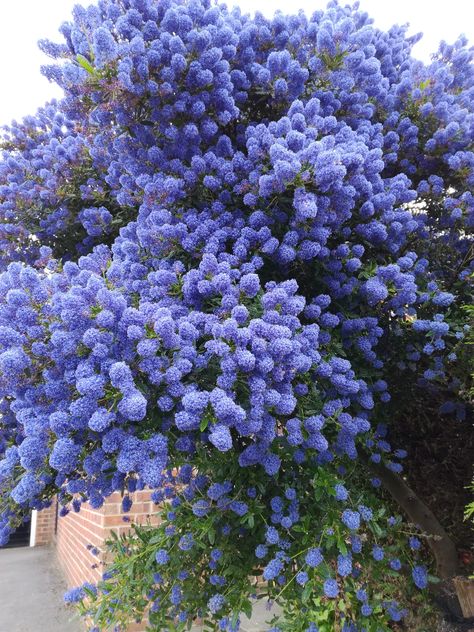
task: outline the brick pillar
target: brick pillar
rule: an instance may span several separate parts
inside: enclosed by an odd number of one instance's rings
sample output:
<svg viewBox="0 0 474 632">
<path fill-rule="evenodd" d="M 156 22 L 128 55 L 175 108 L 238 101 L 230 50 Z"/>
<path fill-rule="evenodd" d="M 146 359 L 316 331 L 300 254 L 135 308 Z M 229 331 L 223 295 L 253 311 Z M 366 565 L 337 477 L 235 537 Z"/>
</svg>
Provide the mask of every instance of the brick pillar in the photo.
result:
<svg viewBox="0 0 474 632">
<path fill-rule="evenodd" d="M 32 522 L 31 527 L 30 546 L 41 546 L 51 544 L 53 541 L 55 533 L 56 517 L 56 500 L 54 500 L 51 506 L 40 511 L 34 511 L 31 520 Z"/>
</svg>

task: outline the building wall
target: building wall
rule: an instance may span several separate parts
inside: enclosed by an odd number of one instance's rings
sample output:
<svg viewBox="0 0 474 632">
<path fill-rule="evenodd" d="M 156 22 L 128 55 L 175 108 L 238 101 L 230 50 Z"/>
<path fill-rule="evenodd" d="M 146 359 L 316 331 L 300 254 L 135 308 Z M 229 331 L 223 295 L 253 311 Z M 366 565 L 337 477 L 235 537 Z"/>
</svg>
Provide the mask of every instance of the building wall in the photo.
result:
<svg viewBox="0 0 474 632">
<path fill-rule="evenodd" d="M 102 525 L 103 515 L 101 510 L 95 510 L 84 504 L 79 513 L 70 512 L 68 515 L 58 518 L 55 542 L 58 561 L 67 581 L 68 587 L 78 586 L 86 582 L 94 582 L 100 579 L 101 573 L 100 567 L 102 551 L 106 534 Z M 89 549 L 95 546 L 100 553 L 93 555 Z"/>
<path fill-rule="evenodd" d="M 130 523 L 142 524 L 148 521 L 156 522 L 156 506 L 150 499 L 150 491 L 144 490 L 130 494 L 133 504 L 130 512 L 124 514 L 121 508 L 121 495 L 117 492 L 109 497 L 100 509 L 92 509 L 88 504 L 84 504 L 78 513 L 71 512 L 66 516 L 58 518 L 55 541 L 58 560 L 69 586 L 77 586 L 87 581 L 93 582 L 99 580 L 103 571 L 105 551 L 105 542 L 110 536 L 111 530 L 120 535 L 130 529 Z"/>
<path fill-rule="evenodd" d="M 57 513 L 56 500 L 51 505 L 51 506 L 41 511 L 34 511 L 31 518 L 32 522 L 30 538 L 30 546 L 42 546 L 50 544 L 53 540 L 56 526 L 56 511 Z"/>
</svg>

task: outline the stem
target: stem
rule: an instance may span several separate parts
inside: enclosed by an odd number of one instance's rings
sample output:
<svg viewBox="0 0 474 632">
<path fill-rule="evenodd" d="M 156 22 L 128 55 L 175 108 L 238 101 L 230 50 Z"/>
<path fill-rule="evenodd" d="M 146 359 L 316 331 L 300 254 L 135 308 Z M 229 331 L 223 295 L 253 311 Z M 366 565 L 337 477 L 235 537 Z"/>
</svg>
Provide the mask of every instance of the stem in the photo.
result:
<svg viewBox="0 0 474 632">
<path fill-rule="evenodd" d="M 450 537 L 431 510 L 423 502 L 400 476 L 383 465 L 374 463 L 367 459 L 366 462 L 368 466 L 380 479 L 387 490 L 408 516 L 411 522 L 419 526 L 428 535 L 427 542 L 431 549 L 436 561 L 437 575 L 444 580 L 450 579 L 458 574 L 458 557 L 456 548 Z"/>
</svg>

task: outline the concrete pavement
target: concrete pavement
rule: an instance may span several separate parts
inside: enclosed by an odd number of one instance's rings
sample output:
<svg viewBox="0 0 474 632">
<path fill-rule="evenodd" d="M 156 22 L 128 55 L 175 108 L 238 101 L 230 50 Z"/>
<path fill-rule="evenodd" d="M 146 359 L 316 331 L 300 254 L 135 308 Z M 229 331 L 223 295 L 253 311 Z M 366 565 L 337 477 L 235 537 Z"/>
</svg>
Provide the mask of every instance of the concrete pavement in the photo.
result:
<svg viewBox="0 0 474 632">
<path fill-rule="evenodd" d="M 240 632 L 264 632 L 270 629 L 270 625 L 266 623 L 267 620 L 271 620 L 274 615 L 280 612 L 279 608 L 275 606 L 268 608 L 268 601 L 263 599 L 255 602 L 252 614 L 252 618 L 248 619 L 245 615 L 242 614 Z M 201 626 L 193 626 L 189 632 L 204 632 L 204 628 Z"/>
<path fill-rule="evenodd" d="M 83 628 L 74 617 L 74 610 L 66 608 L 63 599 L 66 586 L 55 563 L 54 551 L 48 547 L 0 549 L 0 632 L 83 632 Z"/>
<path fill-rule="evenodd" d="M 74 608 L 68 608 L 64 605 L 63 596 L 66 586 L 56 563 L 54 548 L 46 547 L 0 549 L 0 632 L 83 632 L 84 628 L 78 620 Z M 254 607 L 252 619 L 242 616 L 241 632 L 262 632 L 270 627 L 264 620 L 271 619 L 275 609 L 269 612 L 265 601 L 258 601 Z M 192 632 L 201 632 L 202 626 L 193 626 Z"/>
</svg>

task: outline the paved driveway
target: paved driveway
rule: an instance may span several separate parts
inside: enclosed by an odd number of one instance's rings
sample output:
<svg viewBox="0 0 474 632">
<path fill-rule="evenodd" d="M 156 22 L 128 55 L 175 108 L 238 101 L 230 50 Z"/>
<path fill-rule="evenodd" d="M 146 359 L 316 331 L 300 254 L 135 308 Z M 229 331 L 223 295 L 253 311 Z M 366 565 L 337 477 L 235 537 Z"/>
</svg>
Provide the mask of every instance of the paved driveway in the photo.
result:
<svg viewBox="0 0 474 632">
<path fill-rule="evenodd" d="M 66 608 L 63 601 L 63 595 L 66 588 L 59 571 L 55 566 L 54 551 L 48 547 L 25 548 L 0 549 L 0 632 L 82 632 L 84 628 L 74 618 L 74 611 Z"/>
</svg>

